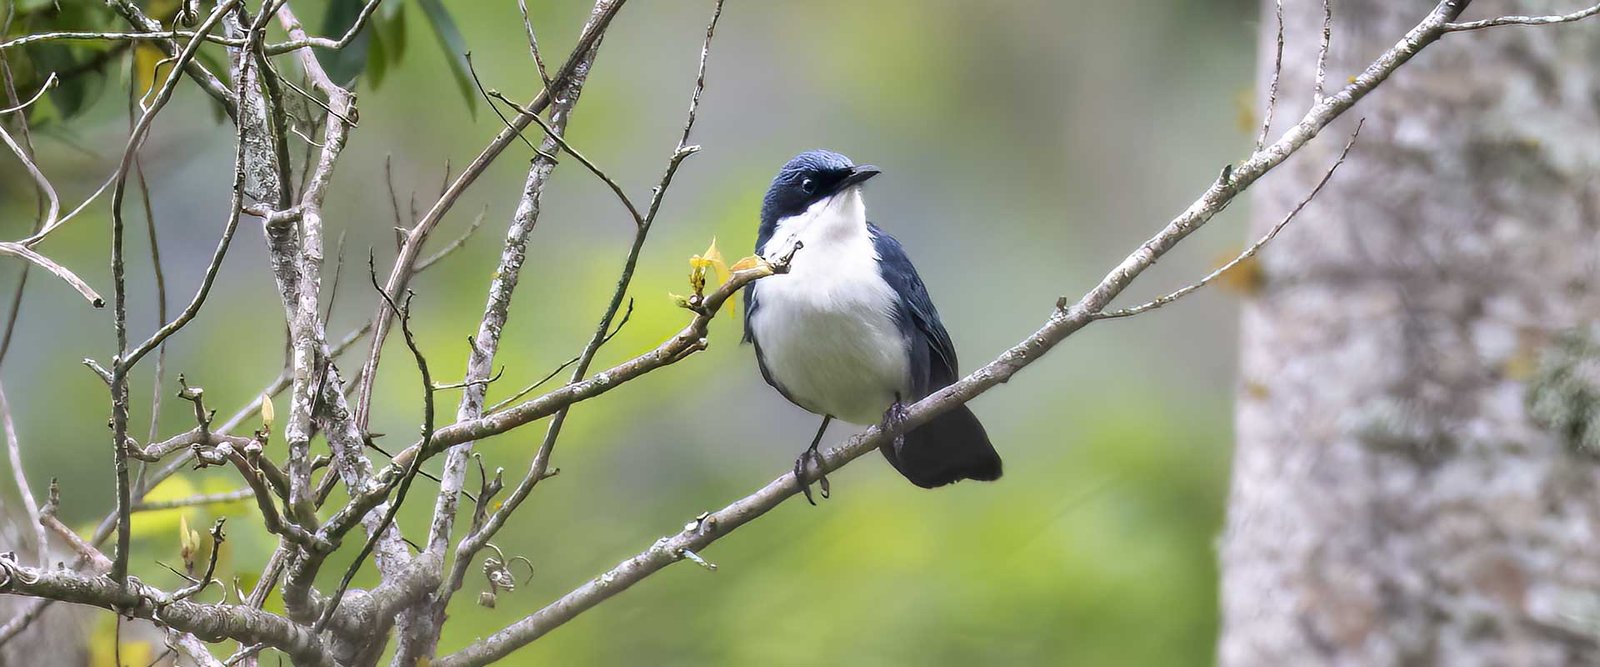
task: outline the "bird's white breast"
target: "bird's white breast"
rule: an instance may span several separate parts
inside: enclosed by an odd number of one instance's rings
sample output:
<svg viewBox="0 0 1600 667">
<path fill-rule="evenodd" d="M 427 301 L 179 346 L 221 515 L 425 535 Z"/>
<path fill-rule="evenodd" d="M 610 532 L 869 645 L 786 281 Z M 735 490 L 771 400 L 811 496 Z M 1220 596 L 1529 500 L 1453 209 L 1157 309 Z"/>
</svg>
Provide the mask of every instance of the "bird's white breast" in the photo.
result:
<svg viewBox="0 0 1600 667">
<path fill-rule="evenodd" d="M 878 258 L 867 228 L 859 188 L 852 188 L 781 222 L 761 253 L 768 258 L 784 256 L 798 239 L 803 243 L 786 274 L 769 277 L 754 284 L 759 307 L 751 314 L 750 323 L 768 372 L 794 400 L 807 410 L 858 424 L 876 424 L 899 393 L 903 397 L 910 387 L 907 344 L 894 319 L 897 295 L 879 274 Z"/>
</svg>

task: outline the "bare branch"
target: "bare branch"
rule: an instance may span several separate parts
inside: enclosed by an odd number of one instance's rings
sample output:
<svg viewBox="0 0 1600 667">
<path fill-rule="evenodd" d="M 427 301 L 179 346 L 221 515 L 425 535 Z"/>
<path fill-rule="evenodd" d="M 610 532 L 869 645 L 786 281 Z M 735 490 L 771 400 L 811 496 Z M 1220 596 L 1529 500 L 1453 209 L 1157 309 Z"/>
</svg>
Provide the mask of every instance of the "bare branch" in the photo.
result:
<svg viewBox="0 0 1600 667">
<path fill-rule="evenodd" d="M 322 48 L 332 50 L 342 49 L 350 44 L 365 26 L 381 0 L 368 0 L 356 17 L 355 21 L 342 37 L 337 40 L 333 40 L 321 37 L 294 37 L 291 41 L 278 44 L 268 45 L 265 49 L 266 55 L 277 55 L 309 47 Z"/>
<path fill-rule="evenodd" d="M 1255 151 L 1260 152 L 1267 142 L 1277 105 L 1277 96 L 1279 88 L 1279 80 L 1282 70 L 1282 58 L 1285 45 L 1284 32 L 1283 0 L 1276 0 L 1275 8 L 1276 39 L 1272 73 L 1268 88 L 1268 97 L 1263 117 L 1263 121 L 1255 145 Z"/>
<path fill-rule="evenodd" d="M 298 247 L 284 246 L 276 249 L 282 273 L 295 272 L 296 290 L 283 292 L 294 339 L 295 393 L 285 437 L 304 455 L 309 437 L 309 420 L 318 413 L 334 456 L 335 470 L 355 495 L 372 486 L 372 465 L 365 455 L 365 437 L 359 424 L 350 416 L 339 375 L 329 359 L 318 306 L 323 247 L 322 234 L 322 205 L 337 161 L 347 141 L 354 109 L 354 96 L 332 81 L 310 50 L 299 50 L 294 54 L 312 85 L 327 97 L 330 110 L 324 129 L 324 144 L 301 197 Z M 302 489 L 290 502 L 294 514 L 312 516 L 316 496 L 310 482 L 309 461 L 302 456 L 292 462 L 299 470 L 290 472 L 291 481 Z M 397 531 L 385 530 L 377 556 L 380 567 L 398 566 L 407 556 Z M 304 39 L 305 32 L 286 4 L 276 9 L 276 16 L 292 40 Z M 379 516 L 366 517 L 368 530 L 375 530 Z M 317 403 L 326 401 L 327 409 L 317 413 Z M 315 567 L 304 571 L 314 577 Z"/>
<path fill-rule="evenodd" d="M 1501 26 L 1536 26 L 1557 24 L 1577 21 L 1600 14 L 1600 4 L 1588 8 L 1562 15 L 1528 16 L 1505 16 L 1478 21 L 1457 23 L 1449 23 L 1444 26 L 1444 32 L 1452 32 L 1469 31 Z"/>
<path fill-rule="evenodd" d="M 133 169 L 143 210 L 151 261 L 153 279 L 157 294 L 156 304 L 158 321 L 168 322 L 168 299 L 164 267 L 161 257 L 152 197 L 141 159 L 136 155 Z M 166 345 L 164 341 L 157 348 L 152 383 L 152 396 L 150 408 L 150 422 L 146 440 L 153 441 L 158 437 L 165 377 Z M 137 121 L 138 108 L 136 88 L 130 87 L 128 97 L 128 120 L 130 133 Z M 148 465 L 141 465 L 133 486 L 142 489 L 148 470 Z M 129 58 L 130 81 L 137 68 L 137 58 Z"/>
<path fill-rule="evenodd" d="M 224 229 L 211 259 L 204 272 L 201 283 L 194 296 L 178 317 L 165 324 L 147 340 L 126 355 L 125 365 L 131 367 L 194 319 L 204 305 L 229 249 L 240 220 L 244 194 L 246 150 L 242 123 L 236 135 L 236 146 L 232 195 Z M 154 238 L 154 222 L 150 221 L 152 242 Z M 148 215 L 148 193 L 146 192 L 147 211 Z"/>
<path fill-rule="evenodd" d="M 248 487 L 229 492 L 198 495 L 162 501 L 139 501 L 134 504 L 133 511 L 155 511 L 203 505 L 229 503 L 253 498 L 255 494 L 252 488 Z"/>
<path fill-rule="evenodd" d="M 214 428 L 212 436 L 217 441 L 203 442 L 197 439 L 200 430 L 196 429 L 140 451 L 148 454 L 153 450 L 160 450 L 170 447 L 172 451 L 182 450 L 186 453 L 148 476 L 132 495 L 136 502 L 158 484 L 189 465 L 193 458 L 189 448 L 196 443 L 215 446 L 230 432 L 237 430 L 247 420 L 258 415 L 264 397 L 276 396 L 290 387 L 292 372 L 285 370 L 249 403 L 224 422 Z M 0 644 L 22 632 L 53 600 L 40 599 L 16 618 L 0 627 Z M 102 519 L 88 545 L 95 554 L 101 553 L 92 546 L 105 542 L 117 524 L 118 514 L 114 509 Z M 345 336 L 330 352 L 334 358 L 346 351 L 369 331 L 370 324 L 366 324 Z M 269 566 L 263 575 L 263 582 L 276 580 L 268 576 L 272 571 L 271 563 L 282 563 L 285 554 L 280 549 L 269 561 Z M 258 589 L 262 597 L 251 596 L 254 606 L 259 608 L 266 592 L 272 586 L 265 585 Z M 109 372 L 100 371 L 108 386 L 110 381 Z M 110 561 L 106 560 L 105 567 L 99 571 L 110 572 Z"/>
<path fill-rule="evenodd" d="M 548 138 L 556 143 L 561 149 L 575 158 L 589 171 L 607 185 L 627 210 L 637 226 L 644 226 L 644 218 L 635 205 L 618 183 L 602 169 L 570 145 L 560 132 L 553 128 L 536 114 L 531 113 L 496 90 L 483 91 L 481 84 L 477 80 L 475 70 L 472 77 L 491 106 L 498 100 L 532 119 L 545 133 Z"/>
<path fill-rule="evenodd" d="M 569 359 L 558 366 L 540 379 L 525 387 L 512 396 L 484 410 L 486 414 L 497 412 L 509 405 L 514 404 L 527 395 L 545 384 L 567 368 L 579 361 L 584 356 L 580 351 L 580 354 Z M 623 316 L 602 342 L 602 345 L 608 342 L 617 335 L 628 322 L 633 311 L 633 301 L 630 299 Z"/>
<path fill-rule="evenodd" d="M 221 547 L 226 537 L 222 530 L 227 517 L 218 517 L 209 532 L 212 539 L 212 547 L 208 559 L 207 566 L 201 577 L 193 583 L 175 592 L 172 597 L 173 600 L 185 600 L 193 597 L 201 592 L 212 583 Z"/>
<path fill-rule="evenodd" d="M 468 229 L 434 254 L 417 262 L 415 272 L 420 273 L 425 271 L 433 265 L 451 255 L 465 245 L 480 228 L 487 212 L 486 207 L 474 218 Z"/>
<path fill-rule="evenodd" d="M 48 92 L 56 87 L 59 83 L 59 79 L 53 71 L 47 77 L 45 81 L 35 93 L 33 97 L 25 101 L 18 103 L 14 106 L 9 108 L 0 109 L 0 115 L 4 115 L 21 111 L 38 102 Z"/>
<path fill-rule="evenodd" d="M 177 39 L 201 39 L 212 43 L 235 47 L 244 45 L 242 41 L 191 31 L 160 31 L 131 33 L 82 31 L 59 31 L 30 34 L 0 43 L 0 51 L 7 50 L 32 44 L 54 41 L 100 41 L 111 42 L 128 41 L 132 42 L 145 41 L 164 41 L 169 43 Z"/>
<path fill-rule="evenodd" d="M 9 242 L 0 242 L 0 255 L 6 255 L 18 257 L 42 268 L 61 279 L 73 288 L 96 308 L 103 307 L 105 303 L 104 299 L 84 281 L 67 268 L 19 243 Z"/>
<path fill-rule="evenodd" d="M 24 567 L 0 557 L 0 592 L 39 597 L 104 608 L 126 616 L 154 621 L 164 626 L 204 637 L 226 637 L 249 643 L 261 643 L 286 652 L 297 664 L 332 666 L 334 661 L 320 641 L 307 629 L 275 615 L 244 606 L 224 604 L 204 604 L 174 599 L 170 595 L 130 578 L 125 587 L 105 577 L 89 577 L 62 570 L 47 570 Z"/>
<path fill-rule="evenodd" d="M 1318 102 L 1322 99 L 1326 78 L 1326 66 L 1331 44 L 1333 14 L 1332 16 L 1331 0 L 1322 0 L 1323 21 L 1316 68 L 1313 101 Z M 1280 13 L 1279 22 L 1281 35 L 1282 18 Z"/>
<path fill-rule="evenodd" d="M 543 88 L 542 92 L 550 91 L 553 87 L 553 82 L 550 77 L 537 42 L 536 34 L 530 20 L 525 0 L 518 0 L 518 6 L 528 40 L 530 52 L 538 70 Z"/>
<path fill-rule="evenodd" d="M 222 663 L 214 658 L 204 644 L 192 634 L 168 630 L 168 645 L 186 657 L 198 667 L 222 667 Z"/>
<path fill-rule="evenodd" d="M 59 521 L 56 516 L 56 511 L 59 505 L 59 488 L 55 479 L 51 479 L 48 500 L 39 517 L 39 524 L 69 544 L 78 555 L 78 566 L 87 565 L 94 573 L 101 574 L 109 572 L 112 567 L 112 561 L 106 557 L 93 545 L 86 542 L 74 531 Z M 6 635 L 0 642 L 10 637 Z"/>
<path fill-rule="evenodd" d="M 421 451 L 424 456 L 430 456 L 462 442 L 477 440 L 500 434 L 551 415 L 567 405 L 596 397 L 647 373 L 678 362 L 706 348 L 709 324 L 729 299 L 735 298 L 740 290 L 755 280 L 787 271 L 788 263 L 781 259 L 776 262 L 733 273 L 728 281 L 705 296 L 691 298 L 687 307 L 695 313 L 694 319 L 678 333 L 653 349 L 581 381 L 569 384 L 539 397 L 520 403 L 505 410 L 441 428 L 436 433 L 432 444 L 425 449 L 415 444 L 396 454 L 389 468 L 402 467 Z"/>
<path fill-rule="evenodd" d="M 11 408 L 2 386 L 0 386 L 0 426 L 3 426 L 11 470 L 22 501 L 28 523 L 34 530 L 39 566 L 48 566 L 49 545 L 41 520 L 40 509 L 28 483 L 20 454 L 20 440 L 17 434 Z"/>
<path fill-rule="evenodd" d="M 178 69 L 182 69 L 206 92 L 219 103 L 232 120 L 238 121 L 237 99 L 234 93 L 220 80 L 199 63 L 187 59 L 180 63 Z M 106 4 L 136 30 L 145 33 L 163 33 L 161 23 L 145 15 L 132 0 L 106 0 Z M 175 41 L 170 39 L 158 39 L 156 43 L 169 58 L 179 55 L 180 51 Z M 204 28 L 197 28 L 190 39 L 197 41 L 211 38 Z"/>
</svg>

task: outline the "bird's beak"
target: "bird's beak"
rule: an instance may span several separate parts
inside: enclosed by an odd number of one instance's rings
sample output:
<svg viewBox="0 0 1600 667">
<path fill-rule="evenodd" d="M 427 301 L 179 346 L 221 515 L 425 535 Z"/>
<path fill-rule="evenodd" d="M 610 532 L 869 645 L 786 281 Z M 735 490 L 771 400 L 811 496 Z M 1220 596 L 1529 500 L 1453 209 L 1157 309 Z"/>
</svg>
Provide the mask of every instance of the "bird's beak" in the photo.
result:
<svg viewBox="0 0 1600 667">
<path fill-rule="evenodd" d="M 880 169 L 872 165 L 860 165 L 852 167 L 848 174 L 841 180 L 838 186 L 839 191 L 858 185 L 875 176 L 881 173 Z"/>
</svg>

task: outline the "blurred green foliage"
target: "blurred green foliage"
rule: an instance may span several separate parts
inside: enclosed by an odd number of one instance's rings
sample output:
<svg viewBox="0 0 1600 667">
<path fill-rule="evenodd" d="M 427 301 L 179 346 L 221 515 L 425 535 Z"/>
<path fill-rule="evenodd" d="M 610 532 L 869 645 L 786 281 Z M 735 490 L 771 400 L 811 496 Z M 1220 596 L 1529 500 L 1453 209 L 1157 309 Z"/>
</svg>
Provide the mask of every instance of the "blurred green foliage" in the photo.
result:
<svg viewBox="0 0 1600 667">
<path fill-rule="evenodd" d="M 729 3 L 713 53 L 695 141 L 707 149 L 685 163 L 638 269 L 633 319 L 596 360 L 598 369 L 651 348 L 686 322 L 667 294 L 684 292 L 685 259 L 716 237 L 729 259 L 747 254 L 765 182 L 788 155 L 823 145 L 886 168 L 869 196 L 873 219 L 903 240 L 918 263 L 970 371 L 1036 328 L 1058 296 L 1082 290 L 1188 201 L 1250 140 L 1236 128 L 1237 99 L 1250 83 L 1253 6 L 1244 0 L 1134 3 L 922 0 Z M 833 476 L 834 497 L 817 508 L 791 502 L 706 551 L 718 572 L 676 565 L 512 656 L 508 664 L 992 664 L 1189 665 L 1210 663 L 1217 621 L 1214 539 L 1220 529 L 1229 453 L 1234 314 L 1225 297 L 1208 293 L 1145 317 L 1095 325 L 974 405 L 1008 464 L 1005 480 L 923 492 L 871 456 Z M 476 575 L 456 599 L 442 650 L 452 651 L 530 612 L 706 511 L 750 492 L 788 467 L 816 424 L 762 383 L 734 318 L 718 318 L 708 351 L 575 408 L 553 460 L 561 475 L 541 485 L 497 545 L 534 563 L 533 581 L 481 608 Z M 459 55 L 469 47 L 485 85 L 525 100 L 540 88 L 514 3 L 405 0 L 383 4 L 358 48 L 323 58 L 346 77 L 360 70 L 361 122 L 336 176 L 329 205 L 330 239 L 345 238 L 331 328 L 336 337 L 373 312 L 364 254 L 393 255 L 392 227 L 432 203 L 447 167 L 472 158 L 501 122 L 464 105 Z M 110 354 L 110 319 L 37 274 L 29 283 L 15 345 L 0 374 L 13 396 L 34 488 L 61 477 L 64 515 L 87 530 L 111 504 L 105 389 L 77 360 Z M 568 137 L 640 198 L 655 183 L 680 130 L 711 2 L 631 2 L 616 21 L 573 120 Z M 575 164 L 563 165 L 548 190 L 490 400 L 506 397 L 577 352 L 601 314 L 633 228 L 609 192 Z M 187 429 L 191 417 L 171 393 L 180 371 L 225 415 L 255 396 L 282 366 L 281 313 L 255 232 L 244 232 L 203 316 L 172 340 L 159 433 Z M 223 218 L 232 139 L 201 94 L 186 85 L 144 152 L 173 305 L 188 299 Z M 484 232 L 417 282 L 415 327 L 439 382 L 458 376 L 529 156 L 512 150 L 483 177 L 438 232 L 439 246 L 485 210 Z M 124 54 L 36 127 L 41 164 L 73 203 L 104 179 L 128 125 L 121 90 L 127 68 Z M 385 448 L 409 444 L 421 418 L 415 371 L 392 339 L 372 421 Z M 274 545 L 247 503 L 188 510 L 190 526 L 206 527 L 217 513 L 231 516 L 220 569 L 250 584 Z M 108 286 L 103 205 L 41 247 L 97 287 Z M 1240 234 L 1231 216 L 1152 271 L 1135 291 L 1153 295 L 1196 275 Z M 134 571 L 160 586 L 178 582 L 156 564 L 178 559 L 175 512 L 138 514 Z M 587 2 L 529 3 L 547 62 L 558 67 L 587 15 Z M 16 162 L 0 158 L 0 239 L 31 229 L 36 201 Z M 543 428 L 537 425 L 481 444 L 486 464 L 514 479 L 525 470 Z M 132 267 L 135 335 L 157 326 L 148 262 Z M 295 1 L 335 37 L 356 3 Z M 426 532 L 431 484 L 419 484 L 399 521 L 410 536 Z M 239 487 L 228 470 L 187 472 L 179 484 L 211 493 Z M 97 2 L 62 2 L 78 28 L 116 27 Z M 43 45 L 13 60 L 21 80 L 59 69 Z M 149 420 L 152 368 L 146 363 L 134 387 L 135 424 Z M 0 294 L 15 286 L 16 266 L 0 263 Z M 72 46 L 72 58 L 93 58 L 105 45 Z M 130 255 L 144 258 L 143 233 L 130 235 Z M 448 416 L 456 396 L 444 392 L 439 413 Z M 325 569 L 333 586 L 345 560 Z"/>
</svg>

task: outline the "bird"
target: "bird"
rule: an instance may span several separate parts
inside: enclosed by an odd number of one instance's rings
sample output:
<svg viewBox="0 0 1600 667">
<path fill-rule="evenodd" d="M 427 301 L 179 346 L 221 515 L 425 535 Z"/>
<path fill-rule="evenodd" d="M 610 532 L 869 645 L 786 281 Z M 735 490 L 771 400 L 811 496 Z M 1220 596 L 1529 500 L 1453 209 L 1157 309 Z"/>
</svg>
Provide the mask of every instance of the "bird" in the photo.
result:
<svg viewBox="0 0 1600 667">
<path fill-rule="evenodd" d="M 873 165 L 857 165 L 844 155 L 826 150 L 811 150 L 793 157 L 779 170 L 762 202 L 755 252 L 769 263 L 787 259 L 788 271 L 753 282 L 745 288 L 745 342 L 752 343 L 762 378 L 790 402 L 823 418 L 808 448 L 796 460 L 793 472 L 806 499 L 816 505 L 804 474 L 808 462 L 822 467 L 818 446 L 831 421 L 892 426 L 905 417 L 905 407 L 953 383 L 959 376 L 955 348 L 921 279 L 901 243 L 867 219 L 862 185 L 882 171 Z M 894 469 L 918 487 L 935 488 L 965 479 L 992 481 L 1002 476 L 1002 462 L 975 413 L 962 404 L 879 447 Z M 823 498 L 830 492 L 825 474 L 817 477 Z"/>
</svg>

